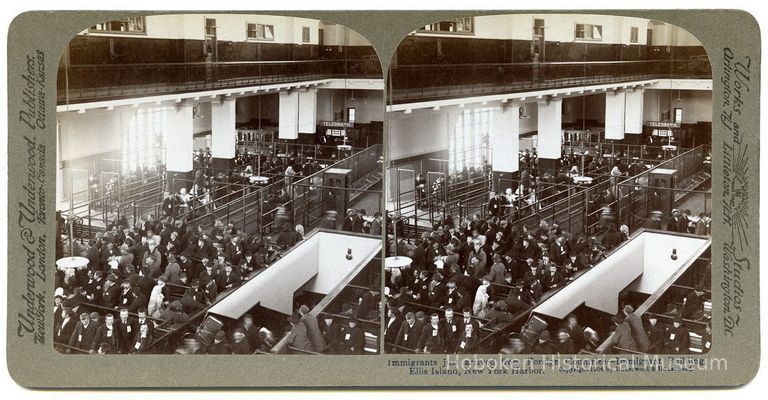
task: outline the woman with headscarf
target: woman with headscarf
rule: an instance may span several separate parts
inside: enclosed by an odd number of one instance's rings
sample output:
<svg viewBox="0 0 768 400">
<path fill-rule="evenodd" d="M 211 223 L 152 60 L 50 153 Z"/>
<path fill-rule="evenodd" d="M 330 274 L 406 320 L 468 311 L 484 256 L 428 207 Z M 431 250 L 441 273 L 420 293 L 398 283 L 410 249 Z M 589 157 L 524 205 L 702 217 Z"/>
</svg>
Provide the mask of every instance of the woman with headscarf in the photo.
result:
<svg viewBox="0 0 768 400">
<path fill-rule="evenodd" d="M 487 292 L 487 285 L 482 285 L 478 287 L 473 305 L 473 311 L 474 315 L 480 318 L 484 318 L 487 314 L 488 306 L 489 296 Z"/>
<path fill-rule="evenodd" d="M 165 282 L 166 278 L 162 275 L 158 280 L 156 285 L 153 288 L 149 300 L 147 307 L 147 311 L 148 315 L 154 318 L 159 318 L 164 311 L 164 300 L 163 287 L 165 286 Z"/>
</svg>

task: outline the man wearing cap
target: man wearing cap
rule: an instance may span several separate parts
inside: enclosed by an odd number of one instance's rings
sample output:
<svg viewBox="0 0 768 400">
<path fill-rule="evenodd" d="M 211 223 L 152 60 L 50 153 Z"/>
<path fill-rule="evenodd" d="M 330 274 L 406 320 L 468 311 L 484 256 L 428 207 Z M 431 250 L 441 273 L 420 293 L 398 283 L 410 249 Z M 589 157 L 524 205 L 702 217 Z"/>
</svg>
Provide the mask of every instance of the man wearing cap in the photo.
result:
<svg viewBox="0 0 768 400">
<path fill-rule="evenodd" d="M 408 312 L 405 317 L 405 322 L 401 324 L 400 329 L 395 340 L 394 344 L 403 347 L 410 349 L 416 349 L 418 346 L 419 338 L 423 325 L 416 320 L 414 313 Z"/>
<path fill-rule="evenodd" d="M 152 240 L 148 240 L 147 244 L 148 248 L 144 254 L 142 258 L 142 266 L 148 270 L 148 276 L 153 279 L 154 279 L 162 273 L 160 269 L 162 261 L 162 256 L 157 248 L 157 244 Z"/>
<path fill-rule="evenodd" d="M 242 318 L 242 322 L 240 328 L 245 336 L 245 338 L 248 342 L 250 349 L 254 351 L 261 347 L 261 342 L 259 334 L 259 328 L 254 325 L 253 317 L 249 314 L 245 314 Z"/>
<path fill-rule="evenodd" d="M 161 319 L 165 321 L 170 325 L 187 322 L 190 317 L 185 313 L 181 311 L 182 305 L 180 300 L 177 299 L 170 302 L 167 308 L 162 315 Z"/>
<path fill-rule="evenodd" d="M 380 296 L 378 296 L 378 287 L 375 285 L 371 285 L 368 290 L 365 291 L 358 300 L 358 306 L 356 316 L 359 319 L 377 319 L 379 314 L 377 309 L 380 301 Z"/>
<path fill-rule="evenodd" d="M 177 284 L 181 284 L 180 275 L 182 271 L 180 265 L 178 264 L 176 256 L 173 254 L 168 254 L 167 258 L 168 260 L 168 264 L 163 275 L 167 280 L 168 283 Z"/>
<path fill-rule="evenodd" d="M 90 351 L 95 336 L 96 330 L 95 325 L 91 323 L 90 317 L 88 313 L 82 312 L 79 317 L 80 322 L 76 325 L 69 340 L 69 346 L 83 350 L 87 352 Z"/>
<path fill-rule="evenodd" d="M 348 319 L 346 326 L 342 326 L 340 335 L 339 354 L 358 354 L 356 355 L 364 354 L 364 349 L 365 339 L 363 330 L 358 327 L 358 319 L 353 317 L 353 318 Z"/>
<path fill-rule="evenodd" d="M 342 230 L 348 232 L 354 232 L 356 221 L 357 216 L 354 210 L 350 208 L 346 211 L 346 215 L 343 221 L 342 226 Z"/>
<path fill-rule="evenodd" d="M 78 323 L 73 313 L 68 300 L 66 300 L 62 303 L 61 320 L 59 324 L 55 326 L 55 343 L 68 344 L 72 336 L 73 331 Z M 66 351 L 66 349 L 60 345 L 58 349 L 61 353 Z"/>
</svg>

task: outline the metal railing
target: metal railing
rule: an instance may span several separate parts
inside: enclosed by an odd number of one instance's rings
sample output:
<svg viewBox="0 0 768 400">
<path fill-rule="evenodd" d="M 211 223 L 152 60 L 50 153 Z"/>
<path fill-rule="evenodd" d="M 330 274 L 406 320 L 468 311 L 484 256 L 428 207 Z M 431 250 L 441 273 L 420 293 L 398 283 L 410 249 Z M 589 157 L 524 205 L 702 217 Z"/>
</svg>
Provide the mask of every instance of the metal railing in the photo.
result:
<svg viewBox="0 0 768 400">
<path fill-rule="evenodd" d="M 380 63 L 369 60 L 353 59 L 346 60 L 269 61 L 237 62 L 216 62 L 108 64 L 61 65 L 58 70 L 57 91 L 57 100 L 59 104 L 74 103 L 98 99 L 102 100 L 122 98 L 140 95 L 163 94 L 258 85 L 297 82 L 333 78 L 365 78 L 382 79 Z"/>
<path fill-rule="evenodd" d="M 504 93 L 592 84 L 604 84 L 662 78 L 702 78 L 711 79 L 711 68 L 708 60 L 687 60 L 604 61 L 584 62 L 499 63 L 395 65 L 391 67 L 392 97 L 389 103 L 398 103 L 416 100 L 447 98 L 461 96 L 484 94 Z"/>
</svg>

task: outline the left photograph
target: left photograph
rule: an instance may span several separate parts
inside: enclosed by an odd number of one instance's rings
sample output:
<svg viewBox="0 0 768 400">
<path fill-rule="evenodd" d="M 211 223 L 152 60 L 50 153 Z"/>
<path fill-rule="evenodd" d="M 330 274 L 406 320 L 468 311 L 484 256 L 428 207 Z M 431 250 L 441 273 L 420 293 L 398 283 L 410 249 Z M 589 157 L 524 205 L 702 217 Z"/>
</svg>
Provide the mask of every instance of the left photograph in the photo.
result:
<svg viewBox="0 0 768 400">
<path fill-rule="evenodd" d="M 380 353 L 383 136 L 383 78 L 378 56 L 368 40 L 345 26 L 319 20 L 269 15 L 229 14 L 179 14 L 130 17 L 96 23 L 77 34 L 64 50 L 57 71 L 57 239 L 53 347 L 64 354 L 241 354 L 360 355 Z"/>
</svg>

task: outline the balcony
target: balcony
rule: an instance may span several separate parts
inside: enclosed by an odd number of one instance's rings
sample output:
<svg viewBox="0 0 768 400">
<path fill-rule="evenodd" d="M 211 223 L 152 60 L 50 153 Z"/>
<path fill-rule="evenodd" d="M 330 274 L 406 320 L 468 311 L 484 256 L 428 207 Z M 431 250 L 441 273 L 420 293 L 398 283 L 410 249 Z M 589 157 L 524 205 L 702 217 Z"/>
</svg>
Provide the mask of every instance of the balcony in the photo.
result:
<svg viewBox="0 0 768 400">
<path fill-rule="evenodd" d="M 712 75 L 709 62 L 705 57 L 688 60 L 660 60 L 638 61 L 514 63 L 487 63 L 442 65 L 436 64 L 414 65 L 399 65 L 391 67 L 392 97 L 389 104 L 407 103 L 411 102 L 519 92 L 588 85 L 617 83 L 664 78 L 687 79 L 711 79 Z"/>
<path fill-rule="evenodd" d="M 290 83 L 333 78 L 364 79 L 382 79 L 381 65 L 375 56 L 362 59 L 347 60 L 275 61 L 248 62 L 190 63 L 175 63 L 72 65 L 60 65 L 58 70 L 57 91 L 57 101 L 59 105 L 157 95 L 283 83 Z"/>
</svg>

